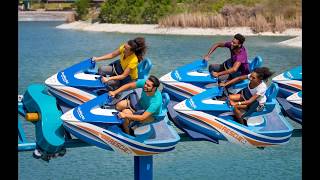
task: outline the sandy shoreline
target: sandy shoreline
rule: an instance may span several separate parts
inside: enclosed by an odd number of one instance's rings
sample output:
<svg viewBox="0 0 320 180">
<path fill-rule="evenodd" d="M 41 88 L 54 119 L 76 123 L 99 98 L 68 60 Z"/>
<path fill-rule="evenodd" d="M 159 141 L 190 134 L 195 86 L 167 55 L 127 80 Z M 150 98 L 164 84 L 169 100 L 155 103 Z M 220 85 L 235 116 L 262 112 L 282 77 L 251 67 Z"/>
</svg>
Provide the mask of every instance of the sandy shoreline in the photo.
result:
<svg viewBox="0 0 320 180">
<path fill-rule="evenodd" d="M 64 29 L 70 29 L 86 31 L 109 32 L 132 33 L 155 34 L 163 34 L 186 35 L 233 35 L 236 33 L 241 33 L 247 36 L 257 36 L 261 35 L 268 36 L 301 36 L 301 29 L 297 28 L 289 29 L 281 33 L 277 32 L 275 33 L 271 32 L 255 33 L 248 27 L 243 27 L 221 28 L 177 28 L 173 27 L 169 28 L 161 28 L 156 24 L 122 24 L 94 23 L 92 24 L 87 22 L 79 21 L 58 25 L 57 28 Z"/>
<path fill-rule="evenodd" d="M 277 32 L 275 33 L 271 32 L 255 33 L 248 27 L 243 27 L 221 28 L 159 28 L 157 24 L 118 24 L 96 23 L 92 24 L 87 22 L 77 21 L 72 23 L 62 24 L 56 27 L 60 29 L 68 29 L 85 31 L 106 32 L 132 33 L 143 34 L 151 34 L 174 35 L 231 35 L 231 36 L 237 33 L 240 33 L 246 36 L 293 36 L 295 40 L 288 40 L 284 42 L 281 42 L 281 45 L 284 45 L 296 47 L 301 47 L 302 45 L 301 41 L 302 31 L 300 28 L 296 28 L 288 29 L 281 33 Z"/>
<path fill-rule="evenodd" d="M 300 47 L 301 49 L 302 45 L 302 36 L 301 35 L 294 38 L 284 41 L 280 42 L 279 44 L 287 46 L 298 47 Z"/>
</svg>

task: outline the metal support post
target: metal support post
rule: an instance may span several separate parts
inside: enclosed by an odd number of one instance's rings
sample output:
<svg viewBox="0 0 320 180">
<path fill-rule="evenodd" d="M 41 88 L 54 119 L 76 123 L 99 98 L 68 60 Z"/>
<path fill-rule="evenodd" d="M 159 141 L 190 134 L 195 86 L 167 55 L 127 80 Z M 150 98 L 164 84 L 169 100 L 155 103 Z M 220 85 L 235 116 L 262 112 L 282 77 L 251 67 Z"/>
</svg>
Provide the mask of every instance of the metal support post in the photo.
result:
<svg viewBox="0 0 320 180">
<path fill-rule="evenodd" d="M 137 180 L 152 180 L 153 178 L 153 156 L 134 156 L 134 179 Z"/>
</svg>

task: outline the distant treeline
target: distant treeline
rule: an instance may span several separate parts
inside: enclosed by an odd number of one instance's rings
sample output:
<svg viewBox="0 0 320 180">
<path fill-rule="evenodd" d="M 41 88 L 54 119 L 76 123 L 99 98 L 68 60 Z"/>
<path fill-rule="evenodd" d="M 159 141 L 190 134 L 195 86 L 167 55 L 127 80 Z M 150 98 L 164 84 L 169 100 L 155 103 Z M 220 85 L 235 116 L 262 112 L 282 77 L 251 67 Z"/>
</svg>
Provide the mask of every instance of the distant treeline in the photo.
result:
<svg viewBox="0 0 320 180">
<path fill-rule="evenodd" d="M 170 0 L 108 0 L 102 5 L 99 17 L 101 22 L 114 23 L 126 23 L 141 24 L 141 23 L 148 24 L 153 24 L 158 23 L 159 18 L 163 17 L 172 13 L 174 8 L 174 3 Z"/>
<path fill-rule="evenodd" d="M 102 3 L 98 14 L 95 19 L 102 23 L 115 23 L 138 24 L 158 24 L 163 27 L 222 27 L 249 26 L 256 32 L 269 31 L 282 31 L 288 28 L 301 28 L 301 0 L 108 0 Z M 77 8 L 78 15 L 79 11 L 82 19 L 89 16 L 82 16 L 84 11 L 86 15 L 90 12 L 84 10 L 80 11 L 81 7 L 78 5 Z M 88 8 L 86 5 L 91 0 L 78 0 L 76 4 L 82 4 L 83 7 Z"/>
</svg>

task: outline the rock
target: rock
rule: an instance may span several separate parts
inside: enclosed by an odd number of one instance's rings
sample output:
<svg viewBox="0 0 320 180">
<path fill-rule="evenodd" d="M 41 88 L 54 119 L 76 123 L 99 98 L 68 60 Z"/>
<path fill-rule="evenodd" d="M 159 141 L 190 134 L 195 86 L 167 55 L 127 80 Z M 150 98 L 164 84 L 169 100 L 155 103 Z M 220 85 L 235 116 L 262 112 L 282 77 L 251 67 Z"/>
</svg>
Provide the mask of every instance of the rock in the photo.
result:
<svg viewBox="0 0 320 180">
<path fill-rule="evenodd" d="M 66 23 L 70 23 L 75 21 L 76 19 L 76 14 L 75 13 L 71 13 L 67 15 L 66 18 Z"/>
</svg>

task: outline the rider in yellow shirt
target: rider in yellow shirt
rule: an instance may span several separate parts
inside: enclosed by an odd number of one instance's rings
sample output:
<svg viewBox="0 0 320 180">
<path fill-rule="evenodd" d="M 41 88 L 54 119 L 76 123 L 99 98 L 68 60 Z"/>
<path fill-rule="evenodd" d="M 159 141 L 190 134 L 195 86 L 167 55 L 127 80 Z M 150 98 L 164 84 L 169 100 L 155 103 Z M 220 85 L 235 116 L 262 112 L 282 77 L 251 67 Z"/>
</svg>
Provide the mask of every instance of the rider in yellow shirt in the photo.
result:
<svg viewBox="0 0 320 180">
<path fill-rule="evenodd" d="M 125 58 L 125 54 L 124 53 L 125 49 L 125 45 L 123 45 L 119 47 L 120 55 L 120 64 L 123 70 L 124 69 L 128 68 L 130 69 L 130 73 L 129 74 L 132 80 L 136 80 L 138 77 L 138 71 L 137 67 L 139 62 L 138 57 L 133 53 Z"/>
<path fill-rule="evenodd" d="M 99 66 L 98 73 L 103 76 L 102 78 L 102 82 L 106 83 L 110 86 L 114 87 L 115 89 L 120 86 L 128 83 L 137 80 L 138 76 L 138 71 L 137 67 L 139 62 L 143 60 L 143 57 L 146 51 L 146 45 L 144 37 L 137 37 L 136 39 L 130 40 L 112 52 L 99 57 L 93 57 L 92 60 L 98 62 L 104 60 L 111 59 L 115 57 L 120 56 L 120 60 L 115 61 L 109 65 Z M 107 75 L 110 77 L 103 77 Z"/>
</svg>

